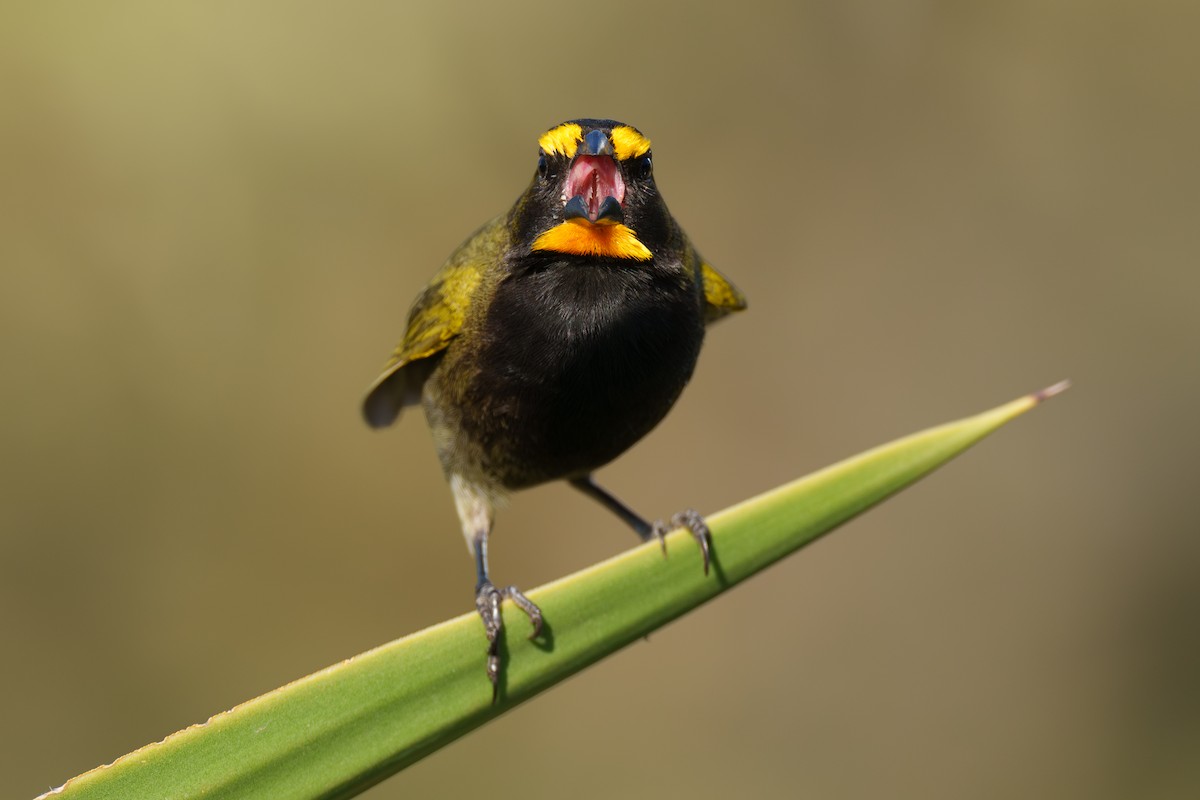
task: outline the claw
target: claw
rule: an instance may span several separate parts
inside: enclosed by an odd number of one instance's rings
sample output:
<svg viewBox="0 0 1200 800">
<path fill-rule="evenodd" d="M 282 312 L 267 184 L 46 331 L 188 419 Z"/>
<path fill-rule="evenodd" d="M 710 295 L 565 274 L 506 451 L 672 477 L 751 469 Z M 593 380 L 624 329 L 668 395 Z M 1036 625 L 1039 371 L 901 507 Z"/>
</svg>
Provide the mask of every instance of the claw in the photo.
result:
<svg viewBox="0 0 1200 800">
<path fill-rule="evenodd" d="M 657 539 L 660 545 L 663 557 L 667 557 L 667 549 L 665 539 L 665 535 L 674 528 L 663 520 L 657 520 L 652 524 L 651 531 L 652 536 Z"/>
<path fill-rule="evenodd" d="M 526 613 L 530 620 L 534 630 L 528 638 L 536 639 L 541 633 L 544 619 L 541 610 L 531 601 L 515 586 L 509 586 L 504 590 L 504 594 Z"/>
<path fill-rule="evenodd" d="M 703 559 L 704 575 L 708 575 L 710 570 L 711 556 L 711 550 L 710 531 L 702 516 L 693 509 L 686 509 L 671 516 L 670 525 L 660 520 L 655 522 L 652 527 L 652 533 L 660 542 L 664 555 L 666 555 L 665 533 L 678 528 L 685 528 L 690 531 L 700 548 Z"/>
<path fill-rule="evenodd" d="M 529 616 L 533 627 L 533 632 L 530 638 L 535 638 L 541 633 L 543 625 L 543 616 L 539 608 L 513 585 L 501 590 L 488 581 L 483 581 L 477 586 L 476 601 L 477 610 L 483 622 L 488 643 L 486 673 L 492 685 L 492 703 L 497 702 L 500 671 L 499 643 L 500 633 L 503 629 L 503 619 L 500 611 L 502 600 L 506 597 L 510 599 Z"/>
<path fill-rule="evenodd" d="M 711 559 L 711 533 L 706 523 L 701 515 L 693 509 L 686 509 L 675 514 L 671 520 L 674 525 L 687 528 L 692 534 L 701 549 L 705 575 L 709 575 Z"/>
</svg>

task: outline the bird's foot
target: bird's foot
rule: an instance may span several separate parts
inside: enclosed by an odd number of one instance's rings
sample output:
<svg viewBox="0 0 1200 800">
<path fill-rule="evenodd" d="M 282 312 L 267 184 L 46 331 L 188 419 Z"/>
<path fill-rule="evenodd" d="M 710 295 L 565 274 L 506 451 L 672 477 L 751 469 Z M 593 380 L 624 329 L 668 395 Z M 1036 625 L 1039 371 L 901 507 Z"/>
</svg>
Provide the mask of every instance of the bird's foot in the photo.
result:
<svg viewBox="0 0 1200 800">
<path fill-rule="evenodd" d="M 705 576 L 710 572 L 710 531 L 702 516 L 693 509 L 686 509 L 671 516 L 669 523 L 659 520 L 652 524 L 652 533 L 659 541 L 662 547 L 664 555 L 666 554 L 665 534 L 677 528 L 685 528 L 691 532 L 701 550 Z"/>
<path fill-rule="evenodd" d="M 476 599 L 477 610 L 483 621 L 488 642 L 486 671 L 493 688 L 492 703 L 496 703 L 500 675 L 499 636 L 503 628 L 503 621 L 500 609 L 502 600 L 506 598 L 510 599 L 529 616 L 533 629 L 530 639 L 536 638 L 540 634 L 543 624 L 543 617 L 539 608 L 513 585 L 500 590 L 489 581 L 483 581 L 477 586 Z"/>
</svg>

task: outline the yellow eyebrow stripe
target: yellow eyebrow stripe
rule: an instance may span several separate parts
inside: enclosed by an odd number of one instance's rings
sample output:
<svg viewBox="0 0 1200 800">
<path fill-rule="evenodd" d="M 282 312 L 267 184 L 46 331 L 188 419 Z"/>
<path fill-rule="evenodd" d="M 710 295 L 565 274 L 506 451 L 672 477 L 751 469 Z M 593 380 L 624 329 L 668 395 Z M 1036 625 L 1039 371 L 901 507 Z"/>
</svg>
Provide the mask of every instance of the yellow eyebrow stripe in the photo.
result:
<svg viewBox="0 0 1200 800">
<path fill-rule="evenodd" d="M 611 140 L 613 144 L 615 157 L 619 160 L 625 160 L 643 155 L 651 149 L 651 142 L 635 129 L 628 126 L 617 126 L 612 129 Z"/>
<path fill-rule="evenodd" d="M 548 155 L 560 154 L 570 158 L 574 157 L 579 142 L 582 138 L 582 130 L 579 125 L 572 123 L 565 123 L 548 131 L 541 136 L 538 141 L 541 150 Z"/>
</svg>

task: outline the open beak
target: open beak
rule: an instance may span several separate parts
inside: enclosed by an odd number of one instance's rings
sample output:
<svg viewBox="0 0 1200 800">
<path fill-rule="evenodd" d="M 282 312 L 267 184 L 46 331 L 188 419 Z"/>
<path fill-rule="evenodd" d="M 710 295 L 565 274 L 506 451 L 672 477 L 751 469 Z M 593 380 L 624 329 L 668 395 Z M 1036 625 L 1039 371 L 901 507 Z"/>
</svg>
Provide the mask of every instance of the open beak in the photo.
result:
<svg viewBox="0 0 1200 800">
<path fill-rule="evenodd" d="M 625 195 L 625 185 L 613 153 L 612 142 L 602 130 L 592 130 L 580 143 L 567 175 L 564 188 L 564 219 L 581 219 L 596 224 L 615 224 L 624 222 L 623 202 Z"/>
</svg>

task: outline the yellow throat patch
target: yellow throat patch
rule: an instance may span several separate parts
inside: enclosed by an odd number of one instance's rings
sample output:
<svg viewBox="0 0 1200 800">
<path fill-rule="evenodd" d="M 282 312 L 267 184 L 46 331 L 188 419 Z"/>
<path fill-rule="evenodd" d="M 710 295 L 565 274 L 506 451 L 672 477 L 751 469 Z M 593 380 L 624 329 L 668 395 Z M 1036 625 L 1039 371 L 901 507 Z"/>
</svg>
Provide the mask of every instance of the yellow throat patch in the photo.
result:
<svg viewBox="0 0 1200 800">
<path fill-rule="evenodd" d="M 652 253 L 637 237 L 634 231 L 623 224 L 609 222 L 595 223 L 576 218 L 563 222 L 543 233 L 533 242 L 532 251 L 544 250 L 584 256 L 598 256 L 646 261 L 652 259 Z"/>
</svg>

